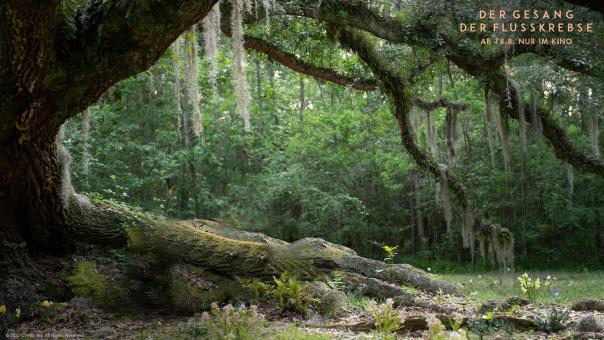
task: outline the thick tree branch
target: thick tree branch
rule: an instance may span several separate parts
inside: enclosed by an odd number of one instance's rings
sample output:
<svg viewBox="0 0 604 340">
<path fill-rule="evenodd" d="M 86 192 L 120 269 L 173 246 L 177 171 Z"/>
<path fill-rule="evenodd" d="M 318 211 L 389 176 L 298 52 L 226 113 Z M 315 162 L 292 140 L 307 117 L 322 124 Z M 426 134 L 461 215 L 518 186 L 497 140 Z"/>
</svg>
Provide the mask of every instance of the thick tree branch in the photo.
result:
<svg viewBox="0 0 604 340">
<path fill-rule="evenodd" d="M 435 101 L 429 102 L 425 101 L 420 98 L 415 98 L 413 104 L 420 108 L 425 110 L 430 111 L 437 109 L 437 108 L 442 107 L 457 111 L 462 111 L 467 110 L 469 104 L 465 103 L 458 103 L 449 101 L 445 98 L 441 98 Z"/>
<path fill-rule="evenodd" d="M 65 23 L 66 30 L 56 30 L 56 36 L 48 35 L 42 36 L 52 47 L 42 60 L 52 61 L 47 72 L 37 79 L 41 87 L 35 98 L 28 98 L 27 102 L 34 104 L 42 102 L 45 109 L 28 113 L 19 113 L 21 122 L 18 134 L 20 140 L 51 140 L 62 123 L 94 102 L 111 86 L 119 81 L 149 68 L 182 32 L 205 17 L 217 0 L 175 0 L 111 1 L 89 0 L 80 7 L 75 15 L 73 26 Z M 50 14 L 52 23 L 45 23 L 43 28 L 35 27 L 28 34 L 47 27 L 55 35 L 53 24 L 57 21 L 56 10 L 45 9 L 31 13 L 32 18 Z M 14 32 L 9 41 L 20 41 Z M 55 39 L 62 42 L 60 50 L 54 43 Z M 30 55 L 29 60 L 37 60 Z M 56 1 L 47 2 L 56 4 Z"/>
<path fill-rule="evenodd" d="M 341 74 L 334 70 L 328 68 L 320 67 L 307 62 L 288 52 L 281 49 L 267 40 L 262 39 L 248 35 L 244 35 L 244 46 L 248 49 L 257 51 L 264 54 L 272 60 L 277 62 L 295 72 L 312 76 L 317 79 L 348 87 L 362 91 L 373 91 L 377 90 L 377 84 L 375 80 L 371 79 L 355 79 L 349 76 Z M 227 24 L 223 24 L 222 29 L 223 33 L 230 37 L 231 33 Z"/>
<path fill-rule="evenodd" d="M 513 236 L 509 230 L 492 224 L 480 214 L 474 211 L 475 206 L 470 198 L 466 188 L 453 172 L 446 165 L 440 165 L 423 151 L 415 142 L 409 119 L 410 108 L 415 102 L 428 107 L 435 107 L 444 106 L 449 108 L 454 104 L 441 100 L 431 103 L 411 99 L 410 84 L 404 79 L 388 68 L 378 56 L 374 48 L 361 34 L 345 29 L 332 28 L 340 43 L 354 52 L 371 68 L 384 91 L 389 95 L 393 106 L 392 110 L 398 122 L 403 146 L 419 166 L 427 170 L 436 178 L 447 186 L 466 213 L 464 224 L 470 224 L 472 237 L 475 232 L 481 241 L 481 246 L 485 242 L 497 242 L 491 246 L 500 265 L 507 266 L 513 264 Z M 473 249 L 474 239 L 468 241 L 471 249 Z M 455 104 L 456 108 L 466 107 L 464 104 Z"/>
<path fill-rule="evenodd" d="M 548 110 L 539 107 L 536 109 L 542 128 L 543 134 L 554 150 L 556 157 L 584 171 L 593 173 L 604 178 L 604 162 L 586 153 L 575 146 L 569 138 L 562 127 L 556 121 Z M 523 113 L 527 122 L 534 123 L 530 114 L 530 104 L 524 100 L 518 104 L 515 100 L 511 100 L 509 106 L 507 102 L 501 106 L 504 113 L 511 117 L 518 119 L 518 115 Z M 508 88 L 507 82 L 502 70 L 490 76 L 492 90 L 502 98 L 506 98 L 506 92 Z M 515 98 L 519 89 L 514 86 L 509 86 L 510 97 Z M 519 104 L 524 107 L 518 107 Z"/>
<path fill-rule="evenodd" d="M 423 47 L 436 52 L 443 53 L 446 58 L 463 68 L 472 68 L 477 72 L 484 74 L 497 67 L 501 66 L 504 61 L 504 55 L 502 51 L 484 52 L 479 46 L 477 42 L 474 44 L 462 43 L 456 38 L 441 30 L 437 31 L 436 26 L 426 21 L 417 20 L 409 24 L 394 18 L 381 15 L 369 7 L 365 2 L 346 0 L 323 0 L 314 5 L 301 5 L 297 3 L 287 2 L 283 4 L 287 15 L 308 17 L 332 24 L 354 28 L 368 32 L 375 36 L 393 43 L 400 43 Z M 534 53 L 565 69 L 597 77 L 604 77 L 604 70 L 600 64 L 585 60 L 581 60 L 561 52 L 560 49 L 554 49 L 537 45 L 527 45 L 515 49 L 509 57 L 527 53 Z"/>
<path fill-rule="evenodd" d="M 600 0 L 564 0 L 569 3 L 587 8 L 601 13 L 604 14 L 604 3 Z"/>
<path fill-rule="evenodd" d="M 373 79 L 357 80 L 345 75 L 340 74 L 334 70 L 313 65 L 302 60 L 294 55 L 284 51 L 267 41 L 246 35 L 245 38 L 245 47 L 265 54 L 271 59 L 283 65 L 296 72 L 312 76 L 318 79 L 345 86 L 362 91 L 373 91 L 377 89 L 377 83 Z"/>
</svg>

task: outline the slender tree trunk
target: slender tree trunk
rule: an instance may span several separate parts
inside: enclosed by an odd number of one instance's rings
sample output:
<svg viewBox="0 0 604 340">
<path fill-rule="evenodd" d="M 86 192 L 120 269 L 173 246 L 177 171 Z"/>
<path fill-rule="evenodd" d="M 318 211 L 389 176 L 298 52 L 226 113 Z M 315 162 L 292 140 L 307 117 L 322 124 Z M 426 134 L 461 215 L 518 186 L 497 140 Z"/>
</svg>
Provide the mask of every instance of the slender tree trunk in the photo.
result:
<svg viewBox="0 0 604 340">
<path fill-rule="evenodd" d="M 91 157 L 90 154 L 90 144 L 89 142 L 90 138 L 91 116 L 90 111 L 92 110 L 89 108 L 84 111 L 81 124 L 82 136 L 82 171 L 84 179 L 83 181 L 83 185 L 87 191 L 89 188 L 90 164 Z"/>
<path fill-rule="evenodd" d="M 257 114 L 259 118 L 259 131 L 260 137 L 264 135 L 264 119 L 263 96 L 262 85 L 261 68 L 261 64 L 258 55 L 256 55 L 255 62 L 256 87 L 256 91 L 258 107 L 258 112 Z"/>
<path fill-rule="evenodd" d="M 277 98 L 276 97 L 275 78 L 275 74 L 274 70 L 273 63 L 269 61 L 267 65 L 267 70 L 271 93 L 271 108 L 273 112 L 274 121 L 275 125 L 279 125 L 279 119 L 276 108 L 276 102 Z"/>
<path fill-rule="evenodd" d="M 600 158 L 599 135 L 600 135 L 599 125 L 599 121 L 598 112 L 592 111 L 589 118 L 590 134 L 592 149 L 592 153 L 595 158 L 598 159 Z"/>
<path fill-rule="evenodd" d="M 417 228 L 418 250 L 422 250 L 422 245 L 424 234 L 424 229 L 423 216 L 421 204 L 421 189 L 419 172 L 415 169 L 412 174 L 413 178 L 414 191 L 415 205 L 415 212 L 416 222 Z"/>
<path fill-rule="evenodd" d="M 305 101 L 305 88 L 304 79 L 302 75 L 301 74 L 299 81 L 299 114 L 300 124 L 303 130 L 304 118 L 304 112 L 306 104 Z"/>
</svg>

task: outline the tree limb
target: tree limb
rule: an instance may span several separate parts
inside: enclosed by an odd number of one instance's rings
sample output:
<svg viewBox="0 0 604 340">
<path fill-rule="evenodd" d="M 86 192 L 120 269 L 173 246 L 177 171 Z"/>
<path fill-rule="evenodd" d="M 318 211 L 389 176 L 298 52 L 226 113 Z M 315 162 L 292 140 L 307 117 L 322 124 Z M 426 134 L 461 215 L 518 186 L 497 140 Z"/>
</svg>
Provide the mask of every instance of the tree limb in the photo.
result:
<svg viewBox="0 0 604 340">
<path fill-rule="evenodd" d="M 246 48 L 265 54 L 271 59 L 298 73 L 309 75 L 321 80 L 327 81 L 339 85 L 350 87 L 357 90 L 369 92 L 377 90 L 377 84 L 375 80 L 371 79 L 362 79 L 358 80 L 346 75 L 341 74 L 334 70 L 327 68 L 319 67 L 305 61 L 290 53 L 285 51 L 268 41 L 245 34 L 244 44 Z M 223 27 L 223 33 L 230 37 L 230 32 Z"/>
<path fill-rule="evenodd" d="M 604 162 L 586 153 L 575 146 L 563 129 L 552 117 L 550 111 L 540 107 L 536 109 L 542 128 L 542 132 L 554 150 L 556 157 L 570 164 L 579 169 L 604 177 Z M 518 107 L 518 103 L 512 99 L 509 104 L 501 105 L 503 112 L 509 116 L 518 119 L 520 113 L 524 113 L 526 122 L 534 123 L 530 111 L 531 107 L 529 103 L 523 100 L 520 104 L 525 107 Z M 506 98 L 508 87 L 506 79 L 502 71 L 492 74 L 490 79 L 492 90 L 502 98 Z M 510 98 L 516 98 L 518 89 L 514 86 L 509 86 Z"/>
<path fill-rule="evenodd" d="M 466 103 L 457 103 L 448 101 L 446 98 L 441 98 L 435 101 L 429 102 L 425 101 L 420 98 L 414 98 L 413 104 L 424 110 L 431 111 L 435 110 L 437 108 L 442 107 L 457 111 L 462 111 L 467 110 L 469 105 Z"/>
<path fill-rule="evenodd" d="M 373 47 L 362 35 L 350 30 L 331 27 L 338 39 L 343 46 L 352 50 L 371 68 L 383 89 L 389 96 L 393 105 L 393 112 L 398 122 L 403 146 L 418 165 L 427 170 L 436 178 L 447 185 L 458 202 L 470 217 L 472 233 L 477 233 L 482 246 L 486 242 L 493 242 L 490 247 L 495 253 L 493 255 L 502 266 L 513 266 L 513 235 L 509 230 L 492 224 L 480 214 L 474 211 L 475 206 L 470 198 L 466 188 L 452 171 L 447 167 L 439 164 L 422 150 L 415 142 L 409 119 L 409 112 L 412 104 L 419 101 L 411 98 L 409 83 L 388 68 L 377 55 Z M 441 99 L 432 103 L 418 102 L 429 107 L 447 106 L 451 104 Z M 469 244 L 473 250 L 474 242 L 472 239 Z M 464 104 L 455 104 L 460 106 Z"/>
<path fill-rule="evenodd" d="M 44 87 L 41 97 L 47 98 L 51 103 L 49 111 L 37 113 L 35 123 L 28 125 L 29 134 L 33 136 L 38 135 L 38 139 L 54 137 L 59 126 L 66 120 L 96 101 L 106 90 L 117 82 L 147 69 L 156 62 L 175 39 L 188 28 L 205 17 L 217 0 L 143 0 L 139 1 L 97 0 L 89 0 L 78 9 L 71 26 L 67 24 L 68 32 L 58 31 L 56 39 L 63 40 L 63 48 L 52 52 L 57 55 L 44 80 Z"/>
</svg>

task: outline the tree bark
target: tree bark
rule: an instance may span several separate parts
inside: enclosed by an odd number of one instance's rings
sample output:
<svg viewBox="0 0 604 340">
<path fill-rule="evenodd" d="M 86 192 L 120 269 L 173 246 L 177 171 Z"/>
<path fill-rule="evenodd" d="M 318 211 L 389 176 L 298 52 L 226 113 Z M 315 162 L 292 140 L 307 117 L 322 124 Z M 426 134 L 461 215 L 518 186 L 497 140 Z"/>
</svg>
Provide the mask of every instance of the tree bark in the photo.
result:
<svg viewBox="0 0 604 340">
<path fill-rule="evenodd" d="M 94 102 L 111 86 L 120 80 L 149 68 L 164 52 L 176 37 L 207 14 L 216 0 L 141 1 L 134 5 L 118 5 L 113 1 L 93 1 L 78 9 L 75 14 L 62 17 L 64 2 L 55 1 L 10 0 L 0 3 L 0 205 L 2 206 L 0 232 L 15 242 L 25 241 L 34 249 L 58 251 L 71 246 L 68 228 L 65 223 L 67 199 L 72 193 L 67 172 L 69 158 L 55 142 L 55 138 L 62 124 Z"/>
<path fill-rule="evenodd" d="M 18 243 L 25 241 L 31 247 L 41 250 L 57 251 L 69 249 L 71 245 L 69 231 L 65 227 L 65 204 L 66 194 L 70 194 L 70 184 L 62 178 L 68 159 L 66 154 L 59 154 L 60 150 L 55 143 L 45 142 L 23 144 L 13 143 L 0 145 L 0 212 L 1 220 L 0 225 L 0 233 L 7 235 L 7 239 Z"/>
</svg>

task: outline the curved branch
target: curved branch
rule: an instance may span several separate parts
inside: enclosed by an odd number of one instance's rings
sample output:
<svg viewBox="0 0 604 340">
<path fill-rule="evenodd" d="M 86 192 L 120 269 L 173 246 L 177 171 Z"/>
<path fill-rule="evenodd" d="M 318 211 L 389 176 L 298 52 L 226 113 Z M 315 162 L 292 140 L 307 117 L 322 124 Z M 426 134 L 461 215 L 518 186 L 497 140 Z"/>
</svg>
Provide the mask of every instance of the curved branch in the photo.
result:
<svg viewBox="0 0 604 340">
<path fill-rule="evenodd" d="M 537 113 L 542 129 L 544 135 L 552 147 L 557 158 L 566 162 L 581 170 L 595 174 L 604 178 L 604 162 L 586 153 L 575 146 L 563 129 L 551 116 L 550 112 L 538 106 Z M 526 122 L 534 123 L 533 118 L 530 114 L 530 103 L 523 101 L 519 104 L 525 107 L 519 107 L 515 100 L 511 100 L 511 107 L 507 105 L 502 105 L 502 109 L 504 113 L 513 118 L 518 119 L 520 113 L 524 113 Z M 508 89 L 506 80 L 502 70 L 490 76 L 492 90 L 502 98 L 506 98 Z M 509 89 L 511 98 L 516 98 L 518 89 L 514 86 L 510 86 Z"/>
<path fill-rule="evenodd" d="M 53 98 L 53 113 L 41 119 L 41 125 L 31 127 L 34 129 L 55 130 L 66 120 L 97 100 L 108 88 L 121 80 L 145 70 L 153 65 L 180 34 L 206 16 L 217 0 L 172 0 L 110 1 L 92 0 L 87 2 L 76 12 L 73 37 L 60 37 L 66 40 L 64 49 L 58 52 L 57 62 L 46 82 L 48 96 Z"/>
<path fill-rule="evenodd" d="M 411 24 L 404 23 L 397 19 L 388 16 L 384 16 L 372 9 L 365 2 L 346 0 L 321 0 L 318 6 L 311 6 L 295 5 L 291 3 L 283 4 L 287 15 L 310 17 L 328 23 L 358 29 L 370 33 L 375 36 L 393 43 L 400 43 L 423 47 L 442 54 L 461 68 L 470 68 L 482 74 L 486 74 L 492 69 L 500 67 L 504 61 L 504 55 L 502 51 L 485 52 L 480 48 L 466 43 L 460 44 L 458 40 L 442 31 L 437 31 L 436 26 L 423 21 L 417 20 Z M 537 45 L 526 45 L 515 49 L 511 54 L 515 56 L 527 53 L 534 53 L 565 69 L 597 77 L 604 77 L 604 70 L 601 65 L 566 55 L 550 48 Z M 591 0 L 576 0 L 589 2 Z"/>
<path fill-rule="evenodd" d="M 281 49 L 268 41 L 245 34 L 244 41 L 244 46 L 249 49 L 265 54 L 271 59 L 292 70 L 298 73 L 309 75 L 321 80 L 344 86 L 350 87 L 357 90 L 369 92 L 377 90 L 377 84 L 375 80 L 371 79 L 364 79 L 358 80 L 348 76 L 340 74 L 334 70 L 327 68 L 319 67 L 305 61 L 292 54 Z M 230 36 L 230 32 L 223 26 L 222 30 L 225 35 Z"/>
<path fill-rule="evenodd" d="M 389 96 L 392 101 L 394 114 L 398 122 L 402 143 L 405 148 L 417 164 L 427 170 L 436 178 L 447 185 L 460 205 L 465 211 L 465 223 L 469 224 L 471 238 L 476 233 L 479 237 L 482 250 L 485 242 L 490 242 L 490 247 L 492 254 L 502 266 L 513 266 L 513 235 L 509 230 L 492 224 L 480 214 L 474 211 L 475 206 L 470 198 L 466 188 L 452 171 L 447 167 L 439 164 L 422 150 L 415 142 L 409 118 L 409 112 L 412 104 L 419 102 L 411 99 L 409 82 L 401 78 L 388 68 L 377 55 L 373 47 L 364 37 L 351 31 L 343 29 L 334 33 L 342 45 L 356 53 L 372 70 L 384 90 Z M 453 104 L 441 99 L 435 102 L 429 103 L 419 101 L 423 105 L 430 107 L 449 106 Z M 474 239 L 466 241 L 470 248 L 474 248 Z M 456 104 L 455 105 L 463 108 L 464 104 Z"/>
</svg>

